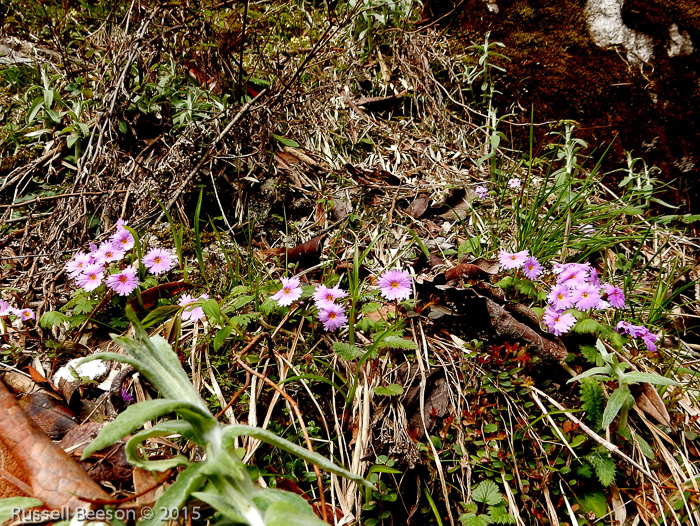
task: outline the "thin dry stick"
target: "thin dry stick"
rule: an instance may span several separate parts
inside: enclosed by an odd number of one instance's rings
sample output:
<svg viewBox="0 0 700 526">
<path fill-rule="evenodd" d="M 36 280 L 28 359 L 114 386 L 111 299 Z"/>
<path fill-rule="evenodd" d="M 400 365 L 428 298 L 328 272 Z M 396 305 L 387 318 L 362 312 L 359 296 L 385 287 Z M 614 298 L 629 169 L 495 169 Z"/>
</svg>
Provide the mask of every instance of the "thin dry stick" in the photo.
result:
<svg viewBox="0 0 700 526">
<path fill-rule="evenodd" d="M 533 386 L 529 387 L 539 395 L 547 399 L 553 405 L 560 410 L 574 423 L 578 425 L 580 429 L 610 452 L 619 456 L 625 460 L 649 478 L 658 483 L 658 477 L 654 476 L 642 466 L 624 453 L 615 445 L 600 436 L 587 426 L 583 422 L 567 411 L 567 409 L 550 396 Z"/>
<path fill-rule="evenodd" d="M 265 376 L 252 369 L 240 359 L 237 353 L 234 357 L 235 362 L 245 370 L 251 374 L 256 376 L 278 392 L 285 398 L 292 408 L 298 420 L 303 433 L 308 451 L 314 452 L 313 447 L 301 413 L 297 404 L 291 397 L 274 382 Z M 320 501 L 323 520 L 327 522 L 327 514 L 323 483 L 319 468 L 314 463 L 313 467 L 317 478 L 317 483 L 319 491 Z"/>
</svg>

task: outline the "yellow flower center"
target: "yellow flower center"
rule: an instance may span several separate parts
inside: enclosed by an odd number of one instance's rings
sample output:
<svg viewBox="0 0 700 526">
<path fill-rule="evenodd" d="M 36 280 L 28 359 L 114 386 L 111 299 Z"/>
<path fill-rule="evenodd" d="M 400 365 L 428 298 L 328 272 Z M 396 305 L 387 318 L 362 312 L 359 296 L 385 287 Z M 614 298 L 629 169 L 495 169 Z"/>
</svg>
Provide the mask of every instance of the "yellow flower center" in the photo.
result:
<svg viewBox="0 0 700 526">
<path fill-rule="evenodd" d="M 334 312 L 330 312 L 328 316 L 329 316 L 329 319 L 336 319 L 336 314 Z"/>
<path fill-rule="evenodd" d="M 589 294 L 587 292 L 583 292 L 582 295 L 583 298 L 588 298 Z"/>
<path fill-rule="evenodd" d="M 292 294 L 291 293 L 291 289 L 289 288 L 284 288 L 283 290 L 283 294 L 286 295 Z"/>
<path fill-rule="evenodd" d="M 564 298 L 563 294 L 560 293 L 557 297 L 558 300 L 563 300 Z"/>
<path fill-rule="evenodd" d="M 327 301 L 333 302 L 334 298 L 332 294 L 328 294 L 326 297 Z"/>
<path fill-rule="evenodd" d="M 93 281 L 97 279 L 97 275 L 95 274 L 91 274 L 89 277 L 89 279 Z"/>
<path fill-rule="evenodd" d="M 154 262 L 155 264 L 159 264 L 161 263 L 161 259 L 160 257 L 156 257 L 155 259 L 154 257 Z"/>
<path fill-rule="evenodd" d="M 127 277 L 125 275 L 121 275 L 119 278 L 120 282 L 125 283 L 127 282 Z"/>
<path fill-rule="evenodd" d="M 393 288 L 397 288 L 399 287 L 399 283 L 397 281 L 393 281 L 391 284 L 392 289 Z"/>
</svg>

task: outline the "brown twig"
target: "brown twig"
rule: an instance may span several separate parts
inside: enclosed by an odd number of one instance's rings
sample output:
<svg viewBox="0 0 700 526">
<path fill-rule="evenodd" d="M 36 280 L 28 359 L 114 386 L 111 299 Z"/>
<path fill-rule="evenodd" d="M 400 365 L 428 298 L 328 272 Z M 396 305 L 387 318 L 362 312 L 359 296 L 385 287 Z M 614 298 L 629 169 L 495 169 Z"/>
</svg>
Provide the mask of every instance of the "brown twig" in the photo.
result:
<svg viewBox="0 0 700 526">
<path fill-rule="evenodd" d="M 226 406 L 221 409 L 215 416 L 217 420 L 232 406 L 248 387 L 250 384 L 251 374 L 246 370 L 246 379 L 244 384 L 233 396 Z"/>
<path fill-rule="evenodd" d="M 263 381 L 278 392 L 289 403 L 298 419 L 308 450 L 314 452 L 313 447 L 301 413 L 299 408 L 295 401 L 283 390 L 274 382 L 265 376 L 252 369 L 240 359 L 239 354 L 243 354 L 247 349 L 251 348 L 253 343 L 258 343 L 255 339 L 240 353 L 234 355 L 235 362 L 249 373 L 254 375 Z M 327 511 L 323 484 L 320 471 L 317 465 L 313 465 L 314 471 L 316 475 L 319 492 L 323 520 L 327 522 Z M 260 337 L 268 333 L 263 333 L 255 338 L 259 341 Z"/>
<path fill-rule="evenodd" d="M 67 197 L 80 197 L 88 195 L 103 195 L 108 193 L 117 194 L 126 192 L 128 190 L 117 190 L 115 191 L 104 191 L 82 192 L 75 192 L 65 193 L 57 195 L 44 197 L 38 197 L 32 200 L 9 204 L 7 205 L 0 205 L 0 208 L 9 209 L 21 207 L 48 201 L 55 200 Z"/>
</svg>

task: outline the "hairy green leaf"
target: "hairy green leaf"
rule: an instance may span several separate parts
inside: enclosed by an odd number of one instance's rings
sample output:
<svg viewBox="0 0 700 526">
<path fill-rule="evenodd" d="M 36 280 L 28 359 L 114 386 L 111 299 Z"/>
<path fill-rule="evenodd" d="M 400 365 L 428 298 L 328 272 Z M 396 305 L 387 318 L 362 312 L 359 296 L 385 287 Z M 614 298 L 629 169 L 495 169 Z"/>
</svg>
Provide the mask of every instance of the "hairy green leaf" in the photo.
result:
<svg viewBox="0 0 700 526">
<path fill-rule="evenodd" d="M 364 355 L 365 350 L 361 349 L 354 345 L 343 342 L 337 342 L 337 341 L 333 343 L 333 348 L 337 355 L 342 359 L 350 361 L 358 358 Z"/>
<path fill-rule="evenodd" d="M 614 482 L 616 470 L 616 465 L 614 461 L 607 452 L 594 452 L 586 457 L 594 469 L 597 477 L 602 485 L 606 487 L 611 485 Z"/>
<path fill-rule="evenodd" d="M 647 383 L 661 385 L 678 385 L 677 381 L 656 374 L 633 371 L 634 372 L 625 373 L 622 380 L 624 384 L 639 383 Z"/>
<path fill-rule="evenodd" d="M 605 428 L 610 425 L 631 394 L 627 386 L 624 385 L 617 388 L 611 395 L 605 408 L 601 422 L 601 426 Z"/>
<path fill-rule="evenodd" d="M 602 387 L 599 382 L 592 378 L 584 378 L 581 382 L 580 387 L 581 407 L 585 412 L 587 420 L 593 424 L 594 428 L 599 428 L 603 414 L 605 397 Z"/>
</svg>

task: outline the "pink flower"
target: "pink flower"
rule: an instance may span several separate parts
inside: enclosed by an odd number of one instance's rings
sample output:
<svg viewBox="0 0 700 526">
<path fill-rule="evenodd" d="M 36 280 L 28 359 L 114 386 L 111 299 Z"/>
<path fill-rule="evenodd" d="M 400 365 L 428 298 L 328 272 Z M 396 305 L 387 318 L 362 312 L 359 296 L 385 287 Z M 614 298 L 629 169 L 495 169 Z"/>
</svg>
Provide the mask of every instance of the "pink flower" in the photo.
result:
<svg viewBox="0 0 700 526">
<path fill-rule="evenodd" d="M 188 293 L 181 296 L 178 302 L 178 306 L 184 307 L 183 311 L 181 315 L 181 320 L 185 321 L 189 320 L 196 321 L 205 316 L 201 306 L 191 307 L 196 302 L 208 300 L 209 296 L 205 293 L 196 298 L 191 297 Z"/>
<path fill-rule="evenodd" d="M 91 263 L 91 255 L 85 252 L 80 252 L 75 255 L 66 265 L 66 270 L 70 276 L 74 278 L 81 274 L 84 268 Z"/>
<path fill-rule="evenodd" d="M 616 326 L 616 330 L 629 335 L 633 338 L 643 337 L 650 332 L 644 326 L 636 326 L 624 321 L 620 321 Z"/>
<path fill-rule="evenodd" d="M 142 261 L 152 274 L 157 275 L 167 271 L 171 269 L 173 265 L 173 257 L 169 251 L 159 248 L 153 248 L 145 256 Z"/>
<path fill-rule="evenodd" d="M 135 243 L 134 239 L 132 234 L 121 225 L 114 234 L 109 238 L 115 246 L 121 248 L 124 252 L 134 247 Z"/>
<path fill-rule="evenodd" d="M 549 307 L 545 311 L 543 318 L 544 322 L 552 333 L 557 336 L 568 332 L 576 322 L 574 316 L 569 313 L 562 313 Z"/>
<path fill-rule="evenodd" d="M 591 268 L 590 271 L 589 282 L 593 285 L 597 287 L 601 286 L 600 280 L 599 279 L 597 270 L 595 268 Z"/>
<path fill-rule="evenodd" d="M 288 306 L 300 298 L 302 291 L 299 280 L 298 278 L 281 278 L 282 287 L 272 298 L 277 302 L 278 306 Z"/>
<path fill-rule="evenodd" d="M 568 286 L 561 284 L 553 287 L 547 298 L 549 302 L 555 310 L 562 311 L 570 308 L 573 304 L 573 297 L 571 291 Z"/>
<path fill-rule="evenodd" d="M 119 261 L 124 257 L 124 251 L 119 247 L 115 245 L 111 242 L 103 242 L 95 253 L 95 258 L 98 262 L 103 263 L 108 263 L 112 262 Z"/>
<path fill-rule="evenodd" d="M 521 187 L 521 180 L 518 178 L 511 178 L 508 182 L 508 184 L 509 188 L 513 189 L 517 189 Z"/>
<path fill-rule="evenodd" d="M 412 291 L 411 286 L 412 280 L 407 272 L 396 269 L 394 270 L 388 271 L 379 277 L 378 283 L 382 296 L 388 300 L 405 300 L 410 296 Z"/>
<path fill-rule="evenodd" d="M 562 283 L 574 287 L 585 283 L 589 276 L 590 268 L 590 264 L 570 263 L 562 266 L 557 279 L 557 283 Z M 557 271 L 557 265 L 555 265 L 554 270 L 555 274 Z"/>
<path fill-rule="evenodd" d="M 15 314 L 24 322 L 35 319 L 35 313 L 30 309 L 26 308 L 24 309 L 15 309 Z"/>
<path fill-rule="evenodd" d="M 108 276 L 106 279 L 106 285 L 120 295 L 125 296 L 129 294 L 138 287 L 139 283 L 138 277 L 136 275 L 136 270 L 132 267 L 127 267 L 122 272 Z"/>
<path fill-rule="evenodd" d="M 572 292 L 572 299 L 574 302 L 576 308 L 582 311 L 587 311 L 597 306 L 601 299 L 598 287 L 595 286 L 588 283 L 584 283 L 577 286 Z"/>
<path fill-rule="evenodd" d="M 527 278 L 531 280 L 535 280 L 542 272 L 542 266 L 536 258 L 531 256 L 527 258 L 524 262 L 523 273 Z"/>
<path fill-rule="evenodd" d="M 606 298 L 609 303 L 614 307 L 618 309 L 625 308 L 626 305 L 625 296 L 621 289 L 610 284 L 606 284 L 602 286 L 604 286 Z"/>
<path fill-rule="evenodd" d="M 498 258 L 500 263 L 505 269 L 516 269 L 522 267 L 529 255 L 529 251 L 525 250 L 518 252 L 511 253 L 504 250 L 500 250 Z"/>
<path fill-rule="evenodd" d="M 648 331 L 647 333 L 642 335 L 642 339 L 646 345 L 648 350 L 651 352 L 657 352 L 657 347 L 655 343 L 658 339 L 657 335 Z"/>
<path fill-rule="evenodd" d="M 347 325 L 348 319 L 342 306 L 335 304 L 326 304 L 319 313 L 319 319 L 323 324 L 325 331 L 333 331 Z"/>
<path fill-rule="evenodd" d="M 13 308 L 11 307 L 10 306 L 8 302 L 3 300 L 0 300 L 0 317 L 8 316 L 8 315 L 13 313 Z"/>
<path fill-rule="evenodd" d="M 339 288 L 339 285 L 333 288 L 329 288 L 324 285 L 319 285 L 316 289 L 313 295 L 314 302 L 318 308 L 322 308 L 329 304 L 335 303 L 335 300 L 347 296 L 347 293 Z"/>
<path fill-rule="evenodd" d="M 488 189 L 483 186 L 477 186 L 474 191 L 476 194 L 478 199 L 483 200 L 487 198 L 489 193 Z"/>
<path fill-rule="evenodd" d="M 84 269 L 83 273 L 78 276 L 76 280 L 79 286 L 83 288 L 85 291 L 90 292 L 99 287 L 102 282 L 104 274 L 104 269 L 102 264 L 97 263 L 89 265 Z"/>
</svg>

